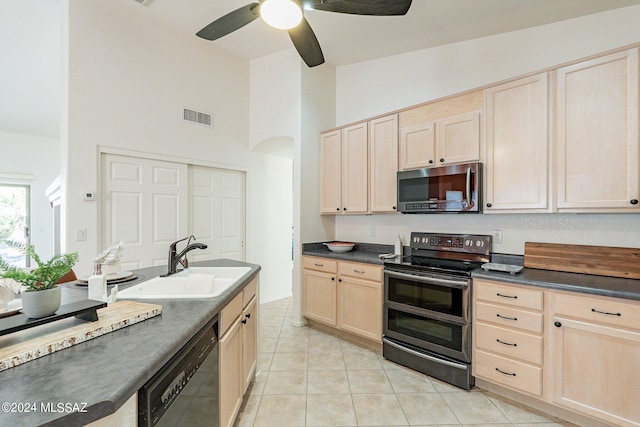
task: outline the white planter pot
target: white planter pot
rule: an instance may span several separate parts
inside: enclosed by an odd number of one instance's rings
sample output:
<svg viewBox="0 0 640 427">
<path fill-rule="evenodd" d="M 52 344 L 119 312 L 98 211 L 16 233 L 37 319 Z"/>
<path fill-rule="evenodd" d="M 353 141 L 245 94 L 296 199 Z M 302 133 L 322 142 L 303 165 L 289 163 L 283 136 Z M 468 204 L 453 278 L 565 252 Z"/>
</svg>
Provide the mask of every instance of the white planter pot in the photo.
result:
<svg viewBox="0 0 640 427">
<path fill-rule="evenodd" d="M 23 312 L 31 318 L 40 318 L 52 315 L 57 311 L 61 303 L 61 289 L 58 285 L 53 288 L 41 291 L 26 291 L 21 294 L 22 298 Z"/>
</svg>

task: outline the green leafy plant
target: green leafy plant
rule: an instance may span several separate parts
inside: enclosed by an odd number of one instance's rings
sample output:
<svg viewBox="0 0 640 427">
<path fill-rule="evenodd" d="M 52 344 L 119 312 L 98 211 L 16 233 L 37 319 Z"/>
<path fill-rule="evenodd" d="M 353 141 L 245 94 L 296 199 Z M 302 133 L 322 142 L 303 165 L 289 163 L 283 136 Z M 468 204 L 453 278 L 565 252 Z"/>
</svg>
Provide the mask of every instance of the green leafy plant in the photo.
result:
<svg viewBox="0 0 640 427">
<path fill-rule="evenodd" d="M 48 262 L 43 262 L 36 253 L 34 247 L 30 245 L 26 247 L 26 252 L 36 263 L 38 268 L 29 271 L 10 265 L 4 260 L 0 259 L 0 277 L 12 279 L 27 287 L 28 290 L 35 291 L 47 290 L 53 288 L 61 277 L 68 273 L 78 260 L 78 256 L 77 252 L 59 255 L 54 255 Z"/>
</svg>

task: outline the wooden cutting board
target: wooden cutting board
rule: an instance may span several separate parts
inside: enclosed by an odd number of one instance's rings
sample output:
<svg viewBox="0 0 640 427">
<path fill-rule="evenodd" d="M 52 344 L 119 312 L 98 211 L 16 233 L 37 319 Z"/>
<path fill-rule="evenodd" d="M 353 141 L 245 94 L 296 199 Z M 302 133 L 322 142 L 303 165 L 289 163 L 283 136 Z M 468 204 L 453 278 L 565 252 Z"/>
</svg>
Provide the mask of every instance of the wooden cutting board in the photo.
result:
<svg viewBox="0 0 640 427">
<path fill-rule="evenodd" d="M 162 307 L 158 305 L 122 300 L 111 304 L 104 308 L 97 310 L 100 319 L 94 322 L 88 322 L 73 318 L 69 318 L 27 330 L 0 337 L 0 371 L 5 370 L 69 347 L 159 315 L 162 311 Z"/>
<path fill-rule="evenodd" d="M 524 267 L 531 268 L 616 277 L 636 279 L 640 279 L 640 248 L 628 248 L 582 245 L 525 242 Z"/>
</svg>

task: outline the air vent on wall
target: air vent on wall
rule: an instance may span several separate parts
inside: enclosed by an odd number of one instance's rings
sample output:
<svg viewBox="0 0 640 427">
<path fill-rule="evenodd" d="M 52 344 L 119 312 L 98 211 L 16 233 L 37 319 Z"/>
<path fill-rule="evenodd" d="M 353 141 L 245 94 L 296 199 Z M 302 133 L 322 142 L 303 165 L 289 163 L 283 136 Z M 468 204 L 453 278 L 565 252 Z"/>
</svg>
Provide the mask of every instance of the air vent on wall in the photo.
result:
<svg viewBox="0 0 640 427">
<path fill-rule="evenodd" d="M 212 114 L 196 111 L 195 110 L 183 107 L 182 117 L 184 121 L 192 122 L 201 125 L 213 128 L 213 118 Z"/>
<path fill-rule="evenodd" d="M 150 3 L 151 3 L 152 0 L 132 0 L 134 1 L 142 5 L 142 6 L 146 6 Z"/>
</svg>

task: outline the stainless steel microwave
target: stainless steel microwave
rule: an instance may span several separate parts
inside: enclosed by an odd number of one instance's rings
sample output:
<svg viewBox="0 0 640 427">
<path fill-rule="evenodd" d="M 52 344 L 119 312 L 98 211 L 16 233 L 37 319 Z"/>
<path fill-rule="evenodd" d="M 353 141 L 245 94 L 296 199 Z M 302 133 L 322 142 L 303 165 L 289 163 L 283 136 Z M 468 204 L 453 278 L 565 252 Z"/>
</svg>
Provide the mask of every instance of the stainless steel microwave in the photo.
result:
<svg viewBox="0 0 640 427">
<path fill-rule="evenodd" d="M 482 163 L 462 164 L 397 172 L 397 179 L 398 211 L 404 213 L 481 213 L 482 169 Z"/>
</svg>

